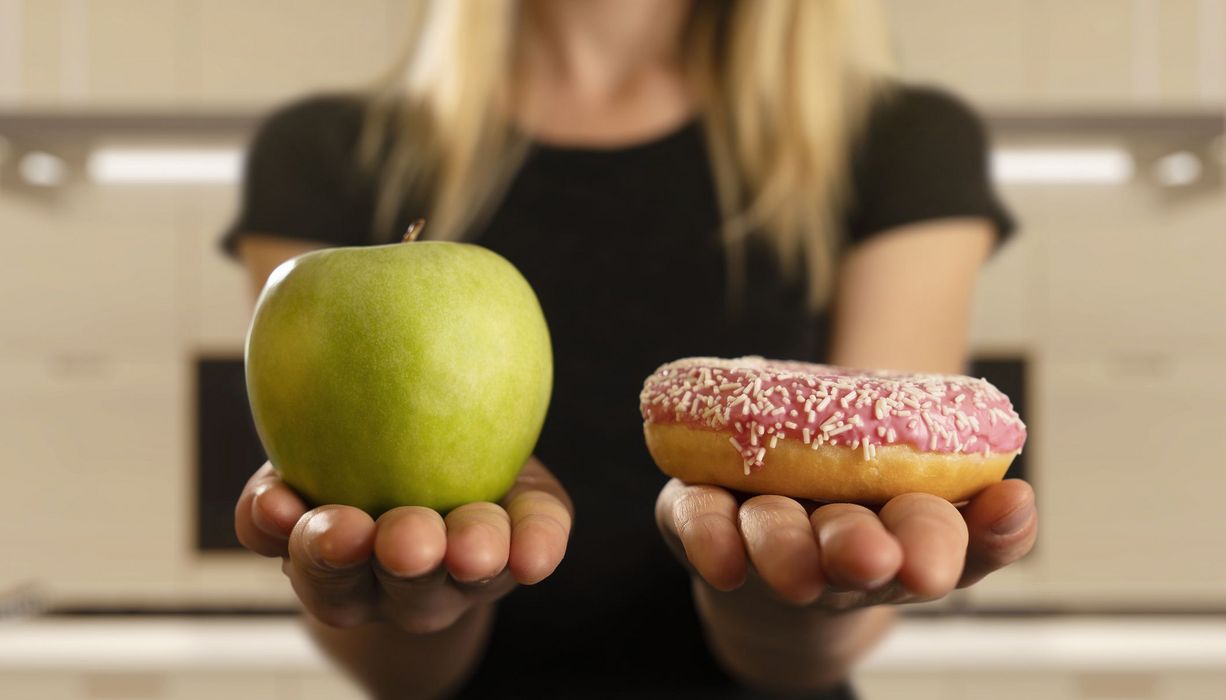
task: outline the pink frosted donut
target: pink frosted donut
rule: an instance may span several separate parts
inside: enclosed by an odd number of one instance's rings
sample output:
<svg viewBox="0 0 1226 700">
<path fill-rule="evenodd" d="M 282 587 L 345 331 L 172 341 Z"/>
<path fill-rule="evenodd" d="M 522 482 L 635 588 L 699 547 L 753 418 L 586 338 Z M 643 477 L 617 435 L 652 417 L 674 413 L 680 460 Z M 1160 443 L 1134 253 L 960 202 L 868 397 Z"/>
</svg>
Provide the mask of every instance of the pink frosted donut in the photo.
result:
<svg viewBox="0 0 1226 700">
<path fill-rule="evenodd" d="M 964 501 L 987 485 L 1000 480 L 1026 440 L 1026 430 L 1008 398 L 986 380 L 960 376 L 855 371 L 832 366 L 746 357 L 737 359 L 687 358 L 663 365 L 646 380 L 640 398 L 646 442 L 653 458 L 664 473 L 690 483 L 708 483 L 753 493 L 769 493 L 809 499 L 879 504 L 906 492 L 926 492 L 954 502 Z"/>
</svg>

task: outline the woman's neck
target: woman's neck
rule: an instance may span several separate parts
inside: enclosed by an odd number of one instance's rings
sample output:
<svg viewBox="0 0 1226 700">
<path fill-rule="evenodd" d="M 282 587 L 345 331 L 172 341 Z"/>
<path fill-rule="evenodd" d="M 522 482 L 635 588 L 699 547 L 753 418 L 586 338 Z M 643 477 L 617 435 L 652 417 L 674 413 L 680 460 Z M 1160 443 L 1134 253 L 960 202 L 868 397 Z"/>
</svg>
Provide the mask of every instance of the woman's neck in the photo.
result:
<svg viewBox="0 0 1226 700">
<path fill-rule="evenodd" d="M 648 137 L 675 127 L 694 111 L 682 68 L 682 43 L 691 8 L 691 0 L 525 0 L 517 67 L 520 89 L 518 120 L 532 135 L 552 141 L 597 144 L 614 144 Z"/>
</svg>

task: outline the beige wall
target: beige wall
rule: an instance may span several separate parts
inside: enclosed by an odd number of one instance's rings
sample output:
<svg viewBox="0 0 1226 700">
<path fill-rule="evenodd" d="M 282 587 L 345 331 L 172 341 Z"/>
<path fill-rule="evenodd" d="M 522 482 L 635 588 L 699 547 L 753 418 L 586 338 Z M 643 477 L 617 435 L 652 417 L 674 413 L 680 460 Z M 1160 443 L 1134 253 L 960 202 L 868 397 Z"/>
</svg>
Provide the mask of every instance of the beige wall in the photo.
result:
<svg viewBox="0 0 1226 700">
<path fill-rule="evenodd" d="M 0 570 L 0 588 L 34 580 L 62 602 L 285 602 L 290 596 L 275 565 L 243 556 L 201 556 L 191 552 L 191 361 L 197 354 L 239 351 L 249 306 L 245 279 L 214 247 L 235 206 L 233 187 L 105 188 L 79 184 L 51 194 L 0 188 L 0 479 L 10 508 L 0 527 L 7 564 Z M 1215 504 L 1226 480 L 1210 445 L 1226 408 L 1226 286 L 1219 271 L 1226 254 L 1226 203 L 1217 189 L 1177 202 L 1144 183 L 1118 187 L 1012 188 L 1005 194 L 1026 225 L 1022 236 L 996 256 L 985 273 L 976 307 L 973 340 L 978 351 L 1032 357 L 1035 479 L 1042 493 L 1043 535 L 1035 558 L 973 589 L 970 600 L 979 604 L 1162 607 L 1226 606 L 1226 516 Z M 0 113 L 124 111 L 257 111 L 304 91 L 352 85 L 377 71 L 394 49 L 399 2 L 245 1 L 0 0 Z M 991 113 L 1021 110 L 1056 116 L 1092 109 L 1148 115 L 1187 109 L 1221 113 L 1224 91 L 1226 0 L 963 0 L 893 0 L 889 3 L 907 76 L 951 85 Z"/>
</svg>

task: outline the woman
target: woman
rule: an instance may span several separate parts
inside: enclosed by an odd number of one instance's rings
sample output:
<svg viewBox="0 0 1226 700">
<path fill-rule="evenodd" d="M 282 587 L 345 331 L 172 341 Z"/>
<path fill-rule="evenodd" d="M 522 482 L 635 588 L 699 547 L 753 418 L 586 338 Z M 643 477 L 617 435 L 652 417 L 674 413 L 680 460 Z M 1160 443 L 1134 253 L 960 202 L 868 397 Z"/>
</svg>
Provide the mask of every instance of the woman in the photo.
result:
<svg viewBox="0 0 1226 700">
<path fill-rule="evenodd" d="M 503 502 L 466 504 L 443 517 L 422 508 L 397 508 L 374 520 L 357 509 L 329 504 L 309 510 L 267 464 L 254 475 L 236 507 L 236 527 L 243 544 L 262 555 L 279 556 L 321 645 L 376 696 L 741 697 L 773 691 L 848 698 L 844 680 L 853 664 L 888 629 L 896 603 L 937 599 L 1023 556 L 1033 543 L 1037 521 L 1030 487 L 1015 480 L 992 486 L 960 510 L 935 497 L 909 493 L 876 512 L 845 503 L 815 509 L 778 495 L 738 499 L 720 488 L 664 481 L 645 454 L 635 400 L 643 378 L 662 362 L 684 356 L 761 354 L 858 366 L 957 372 L 965 363 L 968 308 L 978 268 L 1010 224 L 987 183 L 982 129 L 968 110 L 946 96 L 889 83 L 881 24 L 864 0 L 690 2 L 686 0 L 524 0 L 521 4 L 441 2 L 419 8 L 408 55 L 379 88 L 361 97 L 314 98 L 283 109 L 264 125 L 251 151 L 242 212 L 226 243 L 245 263 L 257 288 L 279 262 L 315 247 L 390 242 L 417 216 L 429 219 L 425 237 L 464 239 L 492 248 L 515 263 L 537 290 L 554 338 L 555 393 L 536 454 Z"/>
</svg>

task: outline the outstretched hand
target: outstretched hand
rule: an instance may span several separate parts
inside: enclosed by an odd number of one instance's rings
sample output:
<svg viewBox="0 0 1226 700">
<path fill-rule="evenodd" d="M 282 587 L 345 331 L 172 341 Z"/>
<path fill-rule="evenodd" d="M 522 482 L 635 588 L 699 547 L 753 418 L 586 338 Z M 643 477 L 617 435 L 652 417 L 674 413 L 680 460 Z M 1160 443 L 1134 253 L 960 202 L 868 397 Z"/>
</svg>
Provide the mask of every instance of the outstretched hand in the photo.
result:
<svg viewBox="0 0 1226 700">
<path fill-rule="evenodd" d="M 782 602 L 840 611 L 880 604 L 931 601 L 942 597 L 1022 558 L 1033 546 L 1038 529 L 1033 489 L 1024 480 L 1008 480 L 989 486 L 960 508 L 938 497 L 917 493 L 898 496 L 876 511 L 859 505 L 840 503 L 817 506 L 781 496 L 761 495 L 739 502 L 733 492 L 711 485 L 688 485 L 673 478 L 662 490 L 656 504 L 657 524 L 679 560 L 716 590 L 729 591 L 740 588 L 752 571 Z"/>
<path fill-rule="evenodd" d="M 347 627 L 374 621 L 389 621 L 411 633 L 428 633 L 448 628 L 473 607 L 500 599 L 518 584 L 534 584 L 550 576 L 564 557 L 573 516 L 571 501 L 556 478 L 534 457 L 526 463 L 513 487 L 500 503 L 469 503 L 450 511 L 445 517 L 428 508 L 409 506 L 392 509 L 375 520 L 358 508 L 328 504 L 310 510 L 268 463 L 250 478 L 235 508 L 235 528 L 244 547 L 264 556 L 283 558 L 283 568 L 307 612 L 328 626 Z"/>
</svg>

